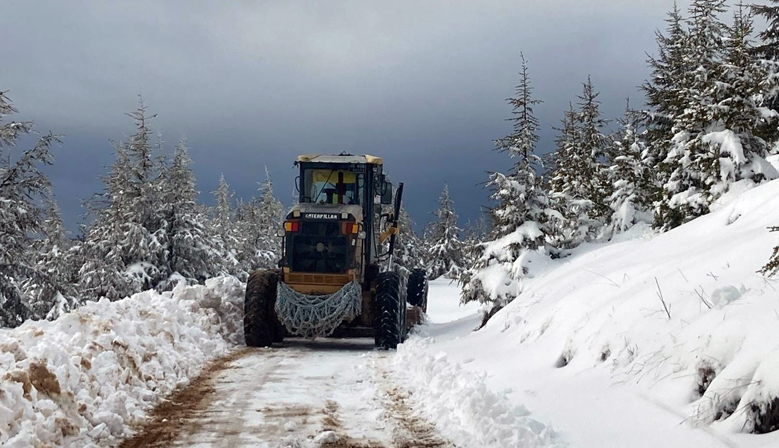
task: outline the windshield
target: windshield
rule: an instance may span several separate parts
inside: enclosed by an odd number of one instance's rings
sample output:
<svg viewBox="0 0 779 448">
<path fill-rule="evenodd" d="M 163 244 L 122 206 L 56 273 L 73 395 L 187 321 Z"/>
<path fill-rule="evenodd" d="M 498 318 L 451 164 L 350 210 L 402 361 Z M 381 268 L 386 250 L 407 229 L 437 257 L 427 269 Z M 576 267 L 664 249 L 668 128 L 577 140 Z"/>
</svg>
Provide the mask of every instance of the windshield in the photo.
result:
<svg viewBox="0 0 779 448">
<path fill-rule="evenodd" d="M 344 170 L 314 169 L 305 171 L 303 201 L 320 204 L 361 204 L 360 198 L 364 187 L 364 175 Z"/>
</svg>

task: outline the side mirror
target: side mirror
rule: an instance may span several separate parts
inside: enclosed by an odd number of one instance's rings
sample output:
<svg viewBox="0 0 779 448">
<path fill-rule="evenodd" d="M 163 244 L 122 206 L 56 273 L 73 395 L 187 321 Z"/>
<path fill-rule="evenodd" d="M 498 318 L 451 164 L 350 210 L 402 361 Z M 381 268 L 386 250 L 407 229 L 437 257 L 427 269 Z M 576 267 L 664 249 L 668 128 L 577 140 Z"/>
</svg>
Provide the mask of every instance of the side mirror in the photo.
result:
<svg viewBox="0 0 779 448">
<path fill-rule="evenodd" d="M 391 182 L 384 182 L 382 186 L 381 199 L 381 204 L 385 205 L 389 205 L 393 203 L 393 188 Z"/>
<path fill-rule="evenodd" d="M 285 237 L 286 235 L 286 233 L 283 227 L 280 227 L 276 229 L 276 236 L 279 237 Z"/>
<path fill-rule="evenodd" d="M 298 175 L 295 179 L 295 187 L 297 192 L 300 193 L 301 189 L 301 177 L 299 176 Z"/>
</svg>

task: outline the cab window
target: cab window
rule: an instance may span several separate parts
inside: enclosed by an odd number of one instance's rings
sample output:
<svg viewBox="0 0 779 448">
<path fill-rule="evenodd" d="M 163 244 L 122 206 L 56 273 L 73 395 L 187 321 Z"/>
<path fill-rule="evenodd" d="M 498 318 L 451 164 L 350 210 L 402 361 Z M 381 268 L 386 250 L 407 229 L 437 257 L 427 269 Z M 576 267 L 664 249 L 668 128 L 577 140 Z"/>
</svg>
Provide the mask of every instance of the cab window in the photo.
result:
<svg viewBox="0 0 779 448">
<path fill-rule="evenodd" d="M 303 201 L 320 204 L 360 204 L 360 199 L 364 186 L 364 176 L 353 172 L 342 170 L 315 169 L 311 170 L 306 170 L 304 178 L 304 190 Z"/>
</svg>

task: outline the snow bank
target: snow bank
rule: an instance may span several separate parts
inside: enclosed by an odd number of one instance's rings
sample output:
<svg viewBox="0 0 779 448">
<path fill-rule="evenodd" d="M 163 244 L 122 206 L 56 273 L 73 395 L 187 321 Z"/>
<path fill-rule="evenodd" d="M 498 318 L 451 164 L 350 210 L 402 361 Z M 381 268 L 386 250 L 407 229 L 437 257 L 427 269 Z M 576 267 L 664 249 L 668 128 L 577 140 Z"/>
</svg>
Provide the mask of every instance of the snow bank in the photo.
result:
<svg viewBox="0 0 779 448">
<path fill-rule="evenodd" d="M 402 384 L 410 389 L 418 405 L 423 408 L 429 420 L 435 423 L 442 436 L 456 442 L 457 446 L 487 448 L 533 448 L 562 446 L 552 429 L 529 417 L 529 412 L 525 407 L 512 404 L 505 394 L 498 394 L 489 390 L 485 381 L 485 375 L 466 371 L 458 364 L 449 362 L 445 353 L 434 355 L 428 353 L 430 339 L 414 337 L 399 346 L 397 354 L 393 359 L 393 367 Z"/>
<path fill-rule="evenodd" d="M 522 294 L 489 322 L 483 333 L 506 342 L 508 359 L 517 356 L 510 352 L 519 345 L 543 347 L 527 363 L 539 371 L 562 369 L 591 373 L 593 368 L 614 379 L 644 385 L 653 399 L 689 417 L 687 421 L 726 433 L 759 431 L 767 413 L 779 416 L 779 283 L 756 272 L 767 262 L 778 235 L 767 232 L 767 227 L 779 224 L 779 180 L 734 195 L 719 203 L 716 211 L 667 233 L 656 235 L 651 232 L 606 244 L 585 244 L 567 258 L 533 265 L 532 277 L 524 279 Z"/>
<path fill-rule="evenodd" d="M 205 286 L 178 286 L 174 291 L 160 294 L 150 290 L 116 302 L 105 300 L 88 304 L 52 322 L 28 322 L 16 329 L 0 331 L 0 445 L 8 447 L 54 446 L 86 446 L 109 445 L 126 436 L 130 426 L 143 422 L 146 412 L 165 396 L 197 374 L 205 362 L 223 353 L 242 338 L 240 320 L 242 315 L 243 285 L 233 277 L 222 277 L 207 281 Z"/>
</svg>

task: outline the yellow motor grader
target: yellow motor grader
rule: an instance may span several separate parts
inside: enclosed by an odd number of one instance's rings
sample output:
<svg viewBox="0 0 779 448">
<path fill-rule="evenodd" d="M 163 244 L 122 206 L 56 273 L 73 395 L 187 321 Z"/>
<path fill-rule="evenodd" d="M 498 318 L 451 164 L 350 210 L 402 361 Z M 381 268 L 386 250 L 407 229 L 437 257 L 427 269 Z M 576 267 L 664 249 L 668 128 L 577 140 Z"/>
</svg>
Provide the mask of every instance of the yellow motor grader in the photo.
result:
<svg viewBox="0 0 779 448">
<path fill-rule="evenodd" d="M 373 336 L 377 348 L 393 349 L 403 341 L 409 328 L 420 320 L 427 305 L 427 281 L 424 270 L 394 269 L 392 258 L 399 229 L 398 220 L 403 191 L 403 183 L 394 190 L 383 170 L 383 159 L 369 155 L 342 154 L 337 156 L 317 155 L 300 155 L 294 164 L 301 170 L 296 182 L 300 200 L 286 216 L 284 223 L 282 256 L 278 270 L 257 270 L 248 279 L 244 308 L 244 326 L 246 345 L 251 346 L 269 346 L 289 335 L 311 338 L 331 336 Z M 391 205 L 395 207 L 388 214 L 382 211 Z"/>
</svg>

